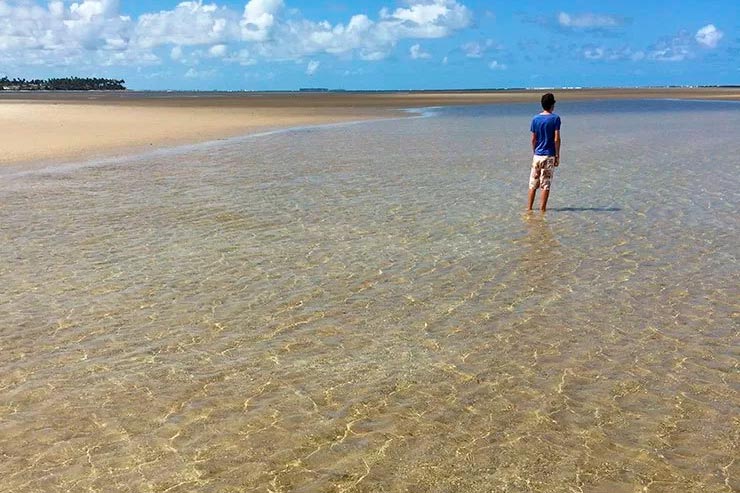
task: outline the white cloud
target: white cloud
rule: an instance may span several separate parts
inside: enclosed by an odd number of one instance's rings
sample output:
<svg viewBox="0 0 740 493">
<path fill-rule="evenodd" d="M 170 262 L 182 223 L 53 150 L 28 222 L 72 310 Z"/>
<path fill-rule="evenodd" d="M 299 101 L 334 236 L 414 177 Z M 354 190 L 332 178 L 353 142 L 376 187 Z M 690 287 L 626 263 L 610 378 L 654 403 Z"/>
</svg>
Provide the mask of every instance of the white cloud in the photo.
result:
<svg viewBox="0 0 740 493">
<path fill-rule="evenodd" d="M 73 3 L 67 8 L 63 2 L 55 0 L 43 7 L 29 1 L 11 3 L 0 1 L 0 51 L 5 65 L 19 65 L 77 66 L 84 64 L 107 65 L 118 59 L 130 59 L 120 54 L 124 51 L 131 51 L 130 32 L 133 24 L 129 16 L 118 15 L 118 0 L 89 0 Z M 142 65 L 151 62 L 151 56 L 142 56 Z"/>
<path fill-rule="evenodd" d="M 653 60 L 659 61 L 674 62 L 679 62 L 685 60 L 688 56 L 688 52 L 679 51 L 675 51 L 670 49 L 657 49 L 649 52 L 648 57 Z"/>
<path fill-rule="evenodd" d="M 211 57 L 222 58 L 227 54 L 227 46 L 223 44 L 218 44 L 209 48 L 208 52 Z"/>
<path fill-rule="evenodd" d="M 627 60 L 638 61 L 645 58 L 645 53 L 642 51 L 635 51 L 627 45 L 620 48 L 614 48 L 599 46 L 587 45 L 582 50 L 582 57 L 588 60 L 613 61 L 623 61 Z"/>
<path fill-rule="evenodd" d="M 161 63 L 161 59 L 156 55 L 152 53 L 132 50 L 118 52 L 112 53 L 104 57 L 98 57 L 97 63 L 102 66 L 108 67 L 117 66 L 135 66 L 139 67 L 156 65 Z M 90 63 L 89 59 L 86 63 Z"/>
<path fill-rule="evenodd" d="M 275 59 L 294 59 L 321 53 L 348 56 L 355 54 L 363 60 L 379 60 L 387 57 L 399 41 L 406 39 L 428 39 L 445 37 L 460 29 L 469 26 L 472 21 L 472 13 L 468 8 L 454 0 L 418 0 L 407 8 L 399 8 L 391 12 L 387 9 L 382 9 L 376 21 L 363 14 L 352 16 L 347 24 L 340 23 L 335 25 L 325 21 L 317 22 L 304 19 L 290 19 L 273 25 L 271 41 L 261 44 L 262 56 Z"/>
<path fill-rule="evenodd" d="M 416 44 L 411 46 L 409 52 L 412 59 L 426 59 L 431 58 L 431 55 L 422 49 L 420 44 Z"/>
<path fill-rule="evenodd" d="M 605 51 L 604 48 L 598 47 L 585 48 L 583 52 L 584 58 L 591 60 L 600 60 L 604 58 Z"/>
<path fill-rule="evenodd" d="M 683 61 L 693 56 L 692 47 L 692 39 L 689 33 L 685 31 L 681 31 L 672 38 L 665 38 L 660 40 L 654 45 L 649 48 L 646 54 L 646 58 L 657 61 L 674 62 L 678 62 Z"/>
<path fill-rule="evenodd" d="M 412 4 L 407 8 L 398 8 L 392 14 L 385 9 L 381 10 L 381 19 L 387 22 L 402 25 L 411 32 L 415 32 L 418 37 L 442 37 L 454 30 L 466 27 L 470 24 L 472 14 L 467 8 L 453 0 L 431 0 Z"/>
<path fill-rule="evenodd" d="M 724 33 L 716 28 L 713 24 L 708 24 L 698 30 L 695 36 L 696 41 L 701 45 L 710 48 L 716 48 L 719 42 L 723 37 Z"/>
<path fill-rule="evenodd" d="M 90 20 L 98 16 L 106 17 L 110 17 L 117 14 L 118 4 L 118 0 L 85 0 L 80 3 L 73 3 L 70 7 L 70 12 L 77 15 L 82 19 Z M 63 12 L 63 3 L 59 6 L 60 2 L 56 1 L 54 6 L 50 7 L 50 11 L 59 14 Z"/>
<path fill-rule="evenodd" d="M 489 68 L 493 70 L 506 70 L 507 66 L 495 60 L 494 60 L 489 63 Z"/>
<path fill-rule="evenodd" d="M 131 22 L 131 18 L 117 15 L 117 1 L 109 0 L 86 0 L 79 3 L 74 3 L 67 9 L 61 1 L 52 1 L 44 8 L 28 2 L 10 4 L 0 1 L 0 49 L 6 51 L 30 49 L 54 51 L 58 53 L 69 54 L 76 50 L 116 50 L 125 48 L 128 43 L 127 31 Z"/>
<path fill-rule="evenodd" d="M 579 51 L 586 60 L 599 61 L 642 61 L 649 60 L 663 62 L 681 62 L 698 57 L 697 44 L 707 48 L 716 48 L 719 42 L 725 35 L 713 25 L 710 24 L 699 29 L 695 35 L 683 30 L 672 36 L 664 37 L 644 50 L 636 50 L 628 46 L 616 47 L 586 45 Z"/>
<path fill-rule="evenodd" d="M 470 58 L 482 58 L 484 50 L 480 43 L 476 42 L 468 42 L 461 47 L 466 56 Z"/>
<path fill-rule="evenodd" d="M 197 70 L 194 68 L 190 68 L 185 74 L 185 78 L 198 79 L 205 79 L 212 78 L 217 73 L 215 69 L 203 70 Z"/>
<path fill-rule="evenodd" d="M 145 48 L 153 48 L 161 45 L 172 44 L 185 46 L 221 43 L 232 40 L 239 39 L 238 20 L 237 14 L 224 7 L 219 7 L 214 4 L 203 4 L 199 1 L 187 1 L 179 4 L 172 10 L 148 14 L 144 14 L 139 17 L 134 33 L 136 44 Z"/>
<path fill-rule="evenodd" d="M 263 41 L 267 39 L 273 26 L 275 25 L 277 14 L 282 10 L 284 5 L 282 0 L 250 0 L 245 6 L 242 20 L 240 22 L 242 38 L 249 41 Z"/>
<path fill-rule="evenodd" d="M 596 29 L 613 28 L 621 26 L 624 22 L 621 18 L 613 16 L 589 13 L 579 14 L 569 14 L 561 11 L 558 15 L 558 22 L 560 26 L 568 28 L 579 29 Z"/>
<path fill-rule="evenodd" d="M 166 52 L 171 59 L 190 64 L 198 63 L 198 57 L 220 57 L 223 61 L 248 65 L 262 59 L 295 61 L 322 54 L 367 60 L 385 59 L 402 40 L 419 40 L 445 37 L 471 25 L 473 18 L 471 10 L 457 0 L 405 0 L 403 7 L 381 9 L 376 16 L 358 14 L 341 23 L 307 19 L 298 11 L 287 6 L 284 0 L 249 0 L 241 12 L 222 4 L 200 0 L 182 1 L 171 9 L 147 12 L 134 19 L 121 13 L 119 0 L 52 0 L 43 6 L 38 3 L 45 0 L 0 0 L 0 53 L 6 66 L 50 65 L 80 68 L 109 64 L 142 65 L 160 62 L 157 53 Z M 426 54 L 420 47 L 416 54 L 423 58 Z M 184 50 L 191 48 L 186 58 Z"/>
<path fill-rule="evenodd" d="M 471 58 L 482 58 L 486 52 L 492 49 L 498 49 L 495 43 L 492 39 L 488 39 L 483 42 L 475 41 L 469 42 L 462 45 L 461 48 L 466 57 Z"/>
<path fill-rule="evenodd" d="M 320 62 L 319 61 L 311 60 L 308 64 L 306 70 L 306 74 L 310 76 L 312 76 L 316 73 L 320 66 Z"/>
<path fill-rule="evenodd" d="M 182 59 L 183 55 L 182 47 L 180 46 L 177 46 L 173 47 L 170 53 L 170 58 L 174 60 L 178 60 Z"/>
<path fill-rule="evenodd" d="M 258 63 L 256 59 L 249 49 L 244 48 L 234 53 L 230 53 L 224 60 L 232 63 L 237 63 L 242 66 L 249 66 L 254 65 Z"/>
</svg>

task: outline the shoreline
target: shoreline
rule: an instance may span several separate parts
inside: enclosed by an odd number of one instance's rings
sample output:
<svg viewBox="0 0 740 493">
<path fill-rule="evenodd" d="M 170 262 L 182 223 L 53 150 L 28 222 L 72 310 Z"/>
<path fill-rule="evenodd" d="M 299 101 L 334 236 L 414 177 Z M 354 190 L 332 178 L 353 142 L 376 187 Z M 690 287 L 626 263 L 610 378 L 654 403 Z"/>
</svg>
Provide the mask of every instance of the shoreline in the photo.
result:
<svg viewBox="0 0 740 493">
<path fill-rule="evenodd" d="M 273 131 L 312 126 L 408 117 L 414 115 L 403 109 L 452 106 L 529 102 L 536 106 L 543 90 L 457 92 L 390 92 L 204 93 L 148 93 L 124 92 L 26 92 L 0 93 L 0 123 L 4 129 L 0 139 L 4 151 L 0 157 L 0 166 L 22 169 L 139 154 L 149 150 L 215 141 Z M 576 89 L 553 90 L 558 101 L 576 101 L 622 99 L 655 99 L 740 101 L 740 88 L 651 88 L 647 89 Z"/>
<path fill-rule="evenodd" d="M 128 148 L 126 152 L 110 153 L 84 156 L 71 160 L 41 160 L 0 165 L 0 179 L 8 177 L 16 177 L 38 173 L 46 173 L 63 172 L 83 168 L 104 165 L 114 165 L 139 161 L 159 156 L 176 156 L 183 153 L 206 149 L 211 146 L 227 143 L 242 142 L 252 139 L 278 134 L 365 124 L 375 122 L 381 122 L 430 117 L 426 111 L 416 111 L 417 109 L 399 110 L 399 114 L 371 119 L 348 120 L 339 122 L 317 123 L 289 126 L 279 126 L 275 128 L 259 131 L 212 139 L 152 147 Z M 417 108 L 421 110 L 426 108 Z"/>
</svg>

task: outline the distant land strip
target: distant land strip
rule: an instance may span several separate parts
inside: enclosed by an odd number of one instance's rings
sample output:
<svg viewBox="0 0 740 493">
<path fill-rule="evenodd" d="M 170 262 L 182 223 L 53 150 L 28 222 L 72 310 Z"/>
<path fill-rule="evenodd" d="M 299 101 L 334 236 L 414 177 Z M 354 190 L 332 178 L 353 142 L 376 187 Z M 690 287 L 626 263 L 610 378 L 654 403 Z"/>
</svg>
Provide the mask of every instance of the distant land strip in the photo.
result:
<svg viewBox="0 0 740 493">
<path fill-rule="evenodd" d="M 118 91 L 126 89 L 124 80 L 100 78 L 85 78 L 73 77 L 61 78 L 37 79 L 27 80 L 23 78 L 17 78 L 9 79 L 6 75 L 0 79 L 0 90 L 7 91 L 68 91 L 111 90 Z"/>
<path fill-rule="evenodd" d="M 19 100 L 82 104 L 115 104 L 152 106 L 152 104 L 181 107 L 239 107 L 258 108 L 293 107 L 341 107 L 403 108 L 438 105 L 443 106 L 454 105 L 532 102 L 538 103 L 540 94 L 553 91 L 559 101 L 668 98 L 683 99 L 740 100 L 740 85 L 704 86 L 692 86 L 588 88 L 549 88 L 451 89 L 429 90 L 353 90 L 310 88 L 303 88 L 296 91 L 279 90 L 267 91 L 160 91 L 71 89 L 71 84 L 60 90 L 12 90 L 13 84 L 5 84 L 5 90 L 0 90 L 0 101 Z M 50 81 L 65 81 L 68 79 L 50 79 Z M 122 87 L 124 81 L 111 81 L 118 82 Z M 109 79 L 88 79 L 94 81 Z M 1 89 L 4 79 L 0 79 Z"/>
</svg>

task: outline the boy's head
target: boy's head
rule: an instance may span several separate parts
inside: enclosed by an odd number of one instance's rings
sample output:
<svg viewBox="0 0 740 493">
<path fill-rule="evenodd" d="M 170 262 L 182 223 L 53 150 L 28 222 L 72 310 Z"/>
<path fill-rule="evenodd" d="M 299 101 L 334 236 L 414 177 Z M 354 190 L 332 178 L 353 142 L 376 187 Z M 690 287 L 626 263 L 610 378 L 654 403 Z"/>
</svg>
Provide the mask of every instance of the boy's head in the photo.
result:
<svg viewBox="0 0 740 493">
<path fill-rule="evenodd" d="M 546 111 L 551 111 L 553 108 L 556 102 L 554 95 L 551 93 L 547 93 L 542 96 L 541 100 L 542 108 Z"/>
</svg>

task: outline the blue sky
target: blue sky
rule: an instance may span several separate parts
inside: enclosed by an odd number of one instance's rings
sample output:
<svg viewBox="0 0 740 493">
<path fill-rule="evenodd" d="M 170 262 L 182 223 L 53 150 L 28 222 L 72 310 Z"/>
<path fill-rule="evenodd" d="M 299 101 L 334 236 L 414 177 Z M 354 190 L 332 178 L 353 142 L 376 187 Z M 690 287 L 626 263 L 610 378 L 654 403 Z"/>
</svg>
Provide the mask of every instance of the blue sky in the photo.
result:
<svg viewBox="0 0 740 493">
<path fill-rule="evenodd" d="M 697 1 L 628 0 L 617 2 L 560 1 L 550 2 L 459 0 L 372 0 L 359 3 L 342 0 L 255 0 L 179 1 L 85 0 L 70 1 L 0 0 L 0 74 L 27 78 L 72 75 L 123 78 L 131 89 L 278 90 L 317 87 L 353 89 L 416 89 L 518 87 L 587 87 L 665 85 L 740 84 L 740 9 L 737 0 Z"/>
</svg>

